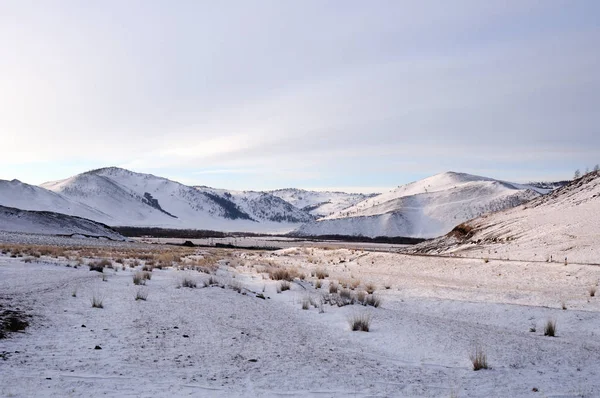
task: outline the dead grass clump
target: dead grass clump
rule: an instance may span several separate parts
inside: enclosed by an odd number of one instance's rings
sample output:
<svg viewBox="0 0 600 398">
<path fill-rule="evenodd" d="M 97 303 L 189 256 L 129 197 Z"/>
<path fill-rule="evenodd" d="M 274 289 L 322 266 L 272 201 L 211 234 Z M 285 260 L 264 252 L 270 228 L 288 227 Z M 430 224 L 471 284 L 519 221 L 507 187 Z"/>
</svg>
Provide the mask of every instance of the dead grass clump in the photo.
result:
<svg viewBox="0 0 600 398">
<path fill-rule="evenodd" d="M 302 309 L 304 310 L 308 310 L 310 307 L 310 299 L 308 297 L 304 297 L 302 301 Z"/>
<path fill-rule="evenodd" d="M 149 265 L 147 262 L 146 265 L 145 263 L 143 267 L 142 265 L 142 271 L 148 272 L 152 272 L 154 267 L 154 265 Z"/>
<path fill-rule="evenodd" d="M 145 280 L 151 280 L 152 274 L 151 272 L 143 271 L 142 274 L 142 278 Z"/>
<path fill-rule="evenodd" d="M 91 299 L 91 302 L 92 308 L 103 308 L 103 296 L 102 296 L 98 294 L 94 294 Z"/>
<path fill-rule="evenodd" d="M 357 280 L 355 279 L 350 282 L 350 287 L 352 290 L 357 289 L 361 282 L 359 281 L 361 280 Z"/>
<path fill-rule="evenodd" d="M 141 300 L 142 301 L 146 301 L 148 296 L 148 291 L 140 288 L 136 291 L 135 300 L 137 301 Z"/>
<path fill-rule="evenodd" d="M 278 284 L 277 289 L 278 293 L 289 290 L 291 290 L 291 285 L 288 281 L 284 280 Z"/>
<path fill-rule="evenodd" d="M 556 321 L 554 320 L 548 320 L 544 328 L 544 336 L 546 336 L 555 337 L 556 333 Z"/>
<path fill-rule="evenodd" d="M 192 288 L 196 288 L 197 286 L 196 282 L 190 278 L 185 277 L 181 280 L 180 285 L 180 287 Z"/>
<path fill-rule="evenodd" d="M 142 272 L 136 272 L 133 276 L 133 281 L 134 285 L 145 285 L 145 283 L 146 279 L 144 277 Z"/>
<path fill-rule="evenodd" d="M 489 367 L 487 361 L 487 357 L 484 351 L 480 346 L 476 346 L 473 353 L 468 357 L 470 358 L 473 368 L 473 370 L 476 371 L 483 369 L 489 369 Z"/>
<path fill-rule="evenodd" d="M 336 283 L 331 282 L 329 285 L 329 292 L 330 294 L 334 294 L 338 293 L 338 284 Z"/>
<path fill-rule="evenodd" d="M 214 286 L 215 285 L 219 285 L 219 280 L 216 278 L 212 276 L 210 276 L 208 280 L 204 281 L 204 287 Z"/>
<path fill-rule="evenodd" d="M 324 279 L 328 277 L 329 277 L 329 273 L 324 269 L 322 268 L 320 268 L 315 270 L 315 275 L 317 278 L 318 279 Z"/>
<path fill-rule="evenodd" d="M 368 306 L 372 306 L 376 308 L 378 308 L 381 304 L 381 300 L 377 295 L 373 294 L 369 294 L 364 301 L 364 305 Z"/>
<path fill-rule="evenodd" d="M 358 331 L 369 332 L 372 318 L 370 314 L 366 312 L 362 312 L 364 313 L 355 314 L 351 316 L 348 320 L 350 327 L 352 331 Z"/>
<path fill-rule="evenodd" d="M 318 279 L 318 280 L 315 281 L 315 287 L 316 289 L 320 289 L 322 286 L 322 281 Z"/>
<path fill-rule="evenodd" d="M 356 301 L 361 304 L 366 305 L 365 303 L 367 295 L 364 291 L 358 291 L 356 294 Z"/>
<path fill-rule="evenodd" d="M 299 277 L 299 273 L 296 269 L 278 268 L 272 268 L 268 270 L 269 277 L 273 280 L 278 280 L 293 281 L 297 277 Z"/>
<path fill-rule="evenodd" d="M 365 286 L 365 289 L 368 294 L 373 294 L 376 289 L 376 288 L 375 284 L 371 283 L 367 283 Z"/>
<path fill-rule="evenodd" d="M 595 287 L 597 286 L 591 286 L 589 289 L 589 293 L 590 297 L 594 297 L 596 293 L 597 288 Z"/>
<path fill-rule="evenodd" d="M 100 261 L 93 261 L 89 263 L 88 264 L 90 271 L 104 272 L 103 271 L 105 265 L 104 260 Z"/>
</svg>

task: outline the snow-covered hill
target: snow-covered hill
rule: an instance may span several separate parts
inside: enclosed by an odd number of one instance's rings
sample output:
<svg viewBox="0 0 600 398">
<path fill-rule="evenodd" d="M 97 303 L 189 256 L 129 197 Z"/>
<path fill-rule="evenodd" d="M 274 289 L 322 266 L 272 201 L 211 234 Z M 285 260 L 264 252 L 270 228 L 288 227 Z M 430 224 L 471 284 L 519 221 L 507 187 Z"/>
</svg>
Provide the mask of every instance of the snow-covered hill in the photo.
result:
<svg viewBox="0 0 600 398">
<path fill-rule="evenodd" d="M 542 194 L 530 188 L 488 178 L 461 173 L 447 172 L 399 187 L 389 192 L 370 198 L 315 222 L 303 225 L 295 232 L 302 235 L 331 235 L 338 234 L 374 237 L 379 236 L 400 236 L 430 238 L 442 235 L 450 231 L 456 225 L 485 213 L 501 210 L 519 205 Z"/>
<path fill-rule="evenodd" d="M 0 180 L 0 206 L 12 207 L 27 210 L 49 211 L 72 215 L 92 219 L 102 219 L 108 217 L 108 215 L 76 201 L 71 200 L 62 195 L 37 186 L 27 184 L 17 180 L 8 181 L 4 180 Z"/>
<path fill-rule="evenodd" d="M 42 211 L 31 211 L 18 209 L 10 207 L 0 206 L 0 230 L 8 232 L 33 233 L 48 235 L 81 235 L 93 237 L 103 237 L 114 240 L 124 240 L 125 238 L 105 225 L 82 218 L 58 213 Z"/>
<path fill-rule="evenodd" d="M 153 226 L 171 228 L 207 229 L 229 231 L 274 232 L 286 232 L 313 218 L 309 215 L 297 209 L 278 198 L 268 194 L 251 192 L 230 192 L 208 188 L 198 188 L 184 185 L 174 181 L 148 174 L 135 173 L 127 170 L 111 167 L 86 172 L 64 180 L 45 183 L 42 187 L 59 194 L 71 201 L 83 204 L 102 212 L 105 216 L 92 219 L 116 226 Z"/>
<path fill-rule="evenodd" d="M 464 255 L 494 258 L 544 261 L 548 260 L 564 262 L 565 258 L 569 261 L 592 263 L 600 263 L 600 173 L 592 172 L 573 182 L 546 195 L 514 208 L 491 214 L 487 214 L 458 226 L 446 236 L 418 246 L 415 250 L 426 253 L 460 253 Z"/>
<path fill-rule="evenodd" d="M 318 218 L 327 216 L 345 209 L 376 195 L 378 194 L 343 193 L 345 192 L 315 191 L 311 191 L 293 188 L 288 188 L 271 191 L 268 192 L 280 198 L 296 207 L 309 213 Z"/>
</svg>

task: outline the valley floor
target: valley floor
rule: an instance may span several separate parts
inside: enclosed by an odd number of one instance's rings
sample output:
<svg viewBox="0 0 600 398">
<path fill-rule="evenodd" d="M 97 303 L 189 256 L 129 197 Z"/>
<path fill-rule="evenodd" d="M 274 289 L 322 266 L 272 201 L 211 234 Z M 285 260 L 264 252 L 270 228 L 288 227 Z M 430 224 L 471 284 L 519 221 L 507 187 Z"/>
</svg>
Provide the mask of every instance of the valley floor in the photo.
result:
<svg viewBox="0 0 600 398">
<path fill-rule="evenodd" d="M 0 397 L 50 396 L 113 396 L 308 397 L 600 397 L 600 298 L 589 295 L 600 279 L 600 267 L 475 259 L 426 257 L 342 249 L 289 248 L 274 252 L 198 250 L 174 266 L 153 270 L 145 286 L 135 286 L 132 280 L 145 261 L 129 265 L 128 259 L 99 274 L 84 265 L 74 268 L 75 259 L 42 257 L 35 259 L 11 258 L 9 249 L 0 258 L 0 305 L 19 308 L 33 315 L 29 328 L 0 341 Z M 342 307 L 323 305 L 324 314 L 317 308 L 330 283 L 357 287 L 352 294 L 373 284 L 382 303 L 378 309 L 355 304 Z M 291 290 L 276 293 L 281 282 L 270 280 L 268 271 L 283 268 L 306 276 L 291 283 Z M 347 319 L 368 312 L 372 317 L 370 332 L 351 332 Z M 484 350 L 491 369 L 474 372 L 469 356 L 477 346 Z M 219 261 L 213 275 L 193 270 L 192 261 L 202 262 L 203 257 Z M 547 320 L 556 320 L 557 337 L 543 336 Z M 91 308 L 91 298 L 103 298 L 103 308 Z M 314 273 L 328 273 L 319 289 Z M 197 288 L 180 287 L 185 278 L 197 283 Z M 212 276 L 221 286 L 202 287 Z M 304 311 L 301 304 L 310 299 L 317 304 Z M 148 294 L 146 301 L 133 299 L 140 291 Z M 143 250 L 144 245 L 135 244 L 131 250 Z"/>
</svg>

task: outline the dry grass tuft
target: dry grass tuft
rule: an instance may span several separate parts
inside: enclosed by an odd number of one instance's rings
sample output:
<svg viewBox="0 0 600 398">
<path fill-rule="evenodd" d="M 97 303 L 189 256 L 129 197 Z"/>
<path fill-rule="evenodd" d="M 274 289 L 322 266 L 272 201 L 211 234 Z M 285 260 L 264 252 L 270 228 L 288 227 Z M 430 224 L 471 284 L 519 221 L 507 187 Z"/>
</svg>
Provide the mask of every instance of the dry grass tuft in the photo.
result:
<svg viewBox="0 0 600 398">
<path fill-rule="evenodd" d="M 544 336 L 546 336 L 555 337 L 556 333 L 556 321 L 554 320 L 548 320 L 544 328 Z"/>
<path fill-rule="evenodd" d="M 595 286 L 591 286 L 589 289 L 589 293 L 590 297 L 594 297 L 596 293 L 597 287 Z"/>
<path fill-rule="evenodd" d="M 348 320 L 350 327 L 352 331 L 358 331 L 369 332 L 372 318 L 370 314 L 366 312 L 362 312 L 364 313 L 355 314 L 351 316 Z"/>
<path fill-rule="evenodd" d="M 196 282 L 192 279 L 187 277 L 185 277 L 181 280 L 180 285 L 180 287 L 192 288 L 196 288 L 197 286 Z"/>
<path fill-rule="evenodd" d="M 480 346 L 476 346 L 473 353 L 469 357 L 471 361 L 473 368 L 474 372 L 482 369 L 489 369 L 489 367 L 487 361 L 487 357 L 485 353 L 481 347 Z"/>
<path fill-rule="evenodd" d="M 141 272 L 136 272 L 133 276 L 133 281 L 134 285 L 145 285 L 145 283 L 146 279 L 143 277 L 143 273 Z"/>
<path fill-rule="evenodd" d="M 315 275 L 317 278 L 318 279 L 324 279 L 328 277 L 329 277 L 329 273 L 324 269 L 322 268 L 320 268 L 315 270 Z"/>
<path fill-rule="evenodd" d="M 137 301 L 141 300 L 142 301 L 146 301 L 148 296 L 148 291 L 144 289 L 141 288 L 136 291 L 136 293 L 135 300 Z"/>
</svg>

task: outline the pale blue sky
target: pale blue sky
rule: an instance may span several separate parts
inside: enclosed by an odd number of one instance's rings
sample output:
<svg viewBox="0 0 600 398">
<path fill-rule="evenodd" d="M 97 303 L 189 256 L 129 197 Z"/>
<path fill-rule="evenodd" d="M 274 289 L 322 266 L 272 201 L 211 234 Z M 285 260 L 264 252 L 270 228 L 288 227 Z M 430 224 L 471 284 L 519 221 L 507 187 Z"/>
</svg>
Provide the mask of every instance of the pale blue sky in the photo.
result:
<svg viewBox="0 0 600 398">
<path fill-rule="evenodd" d="M 268 189 L 286 187 L 380 190 L 448 170 L 461 171 L 514 181 L 569 179 L 576 168 L 593 167 L 600 159 L 600 1 L 517 0 L 511 1 L 285 1 L 16 1 L 5 0 L 0 5 L 0 178 L 36 183 L 63 178 L 93 168 L 115 165 L 172 178 L 186 183 L 238 189 Z"/>
</svg>

